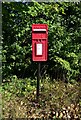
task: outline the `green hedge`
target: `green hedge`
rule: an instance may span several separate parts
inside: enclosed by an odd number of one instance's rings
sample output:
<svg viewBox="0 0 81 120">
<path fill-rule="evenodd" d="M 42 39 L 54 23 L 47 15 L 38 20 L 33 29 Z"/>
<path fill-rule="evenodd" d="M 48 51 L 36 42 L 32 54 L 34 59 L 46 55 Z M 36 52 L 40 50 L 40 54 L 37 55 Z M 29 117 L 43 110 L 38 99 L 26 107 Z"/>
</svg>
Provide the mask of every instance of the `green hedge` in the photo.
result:
<svg viewBox="0 0 81 120">
<path fill-rule="evenodd" d="M 3 35 L 3 48 L 2 52 L 3 58 L 3 78 L 5 78 L 13 75 L 17 75 L 17 77 L 21 78 L 28 77 L 35 78 L 35 77 L 37 73 L 37 63 L 32 61 L 31 56 L 31 42 L 32 44 L 31 37 L 31 27 L 33 23 L 43 23 L 48 24 L 49 28 L 49 34 L 48 38 L 49 44 L 48 61 L 42 63 L 42 67 L 43 71 L 42 73 L 49 75 L 54 79 L 55 77 L 55 73 L 57 73 L 57 79 L 60 73 L 63 80 L 63 74 L 67 80 L 75 79 L 77 80 L 81 74 L 81 2 L 77 3 L 70 2 L 68 3 L 62 2 L 54 3 L 48 2 L 50 3 L 34 2 L 25 3 L 19 2 L 6 2 L 2 3 L 2 4 L 2 15 L 3 15 L 2 19 L 2 23 L 3 29 L 2 27 Z M 58 74 L 58 71 L 62 71 L 61 73 L 59 72 Z"/>
</svg>

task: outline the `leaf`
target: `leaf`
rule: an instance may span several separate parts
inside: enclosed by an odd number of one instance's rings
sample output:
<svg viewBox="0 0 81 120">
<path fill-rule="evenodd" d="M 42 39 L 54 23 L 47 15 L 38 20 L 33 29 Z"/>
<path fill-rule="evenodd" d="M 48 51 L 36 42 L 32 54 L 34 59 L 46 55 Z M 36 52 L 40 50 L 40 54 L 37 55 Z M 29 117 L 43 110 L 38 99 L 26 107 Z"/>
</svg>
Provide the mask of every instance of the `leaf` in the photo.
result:
<svg viewBox="0 0 81 120">
<path fill-rule="evenodd" d="M 13 55 L 11 55 L 11 58 L 14 60 L 17 58 Z"/>
</svg>

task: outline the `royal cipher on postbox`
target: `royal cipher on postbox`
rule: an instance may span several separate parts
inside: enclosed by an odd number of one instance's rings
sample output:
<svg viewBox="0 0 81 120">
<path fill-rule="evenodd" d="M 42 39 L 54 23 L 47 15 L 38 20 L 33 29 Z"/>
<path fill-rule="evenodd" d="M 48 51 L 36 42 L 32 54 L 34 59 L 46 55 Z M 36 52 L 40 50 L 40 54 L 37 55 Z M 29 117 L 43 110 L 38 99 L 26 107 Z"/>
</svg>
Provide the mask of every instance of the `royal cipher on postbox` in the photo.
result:
<svg viewBox="0 0 81 120">
<path fill-rule="evenodd" d="M 48 50 L 48 25 L 46 24 L 33 24 L 32 27 L 32 60 L 35 61 L 47 61 L 47 60 L 48 52 L 47 54 Z"/>
</svg>

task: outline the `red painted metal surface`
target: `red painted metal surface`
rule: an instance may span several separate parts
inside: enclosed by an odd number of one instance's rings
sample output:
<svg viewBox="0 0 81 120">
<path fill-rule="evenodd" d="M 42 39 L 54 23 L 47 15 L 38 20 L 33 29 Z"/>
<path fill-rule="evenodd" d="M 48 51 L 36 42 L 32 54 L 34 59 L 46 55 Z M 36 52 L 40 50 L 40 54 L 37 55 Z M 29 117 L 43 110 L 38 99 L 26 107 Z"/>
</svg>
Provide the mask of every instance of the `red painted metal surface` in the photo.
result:
<svg viewBox="0 0 81 120">
<path fill-rule="evenodd" d="M 47 60 L 48 52 L 47 54 L 48 50 L 48 25 L 46 24 L 33 24 L 32 27 L 32 60 L 35 61 L 47 61 Z"/>
</svg>

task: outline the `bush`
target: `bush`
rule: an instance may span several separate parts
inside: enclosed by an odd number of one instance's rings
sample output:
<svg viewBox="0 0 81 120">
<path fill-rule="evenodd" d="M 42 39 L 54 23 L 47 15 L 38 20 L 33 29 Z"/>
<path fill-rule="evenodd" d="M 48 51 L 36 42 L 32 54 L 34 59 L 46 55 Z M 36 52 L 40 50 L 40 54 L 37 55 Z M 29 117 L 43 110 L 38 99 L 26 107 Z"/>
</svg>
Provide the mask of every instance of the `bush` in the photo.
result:
<svg viewBox="0 0 81 120">
<path fill-rule="evenodd" d="M 0 86 L 3 95 L 5 95 L 6 99 L 10 99 L 11 97 L 16 96 L 22 97 L 28 94 L 28 92 L 33 92 L 31 91 L 35 90 L 36 86 L 36 82 L 37 81 L 26 78 L 24 79 L 19 79 L 15 76 L 13 76 L 9 79 L 11 79 L 10 82 L 7 82 L 2 84 L 2 89 Z"/>
<path fill-rule="evenodd" d="M 73 79 L 75 80 L 78 75 L 81 74 L 81 41 L 80 43 L 81 35 L 81 22 L 80 18 L 81 14 L 81 2 L 79 3 L 72 3 L 74 2 L 67 3 L 63 2 L 53 3 L 52 2 L 48 3 L 44 3 L 32 2 L 28 3 L 16 2 L 11 2 L 9 3 L 5 2 L 2 4 L 3 24 L 2 22 L 3 28 L 2 27 L 3 35 L 3 51 L 2 49 L 3 57 L 3 78 L 5 78 L 9 76 L 15 75 L 20 78 L 31 77 L 32 79 L 35 78 L 37 65 L 35 62 L 32 62 L 31 55 L 31 43 L 32 45 L 31 36 L 31 27 L 33 23 L 43 23 L 48 24 L 49 30 L 48 38 L 49 44 L 49 51 L 48 53 L 49 57 L 48 62 L 45 63 L 44 66 L 46 65 L 45 69 L 47 74 L 52 76 L 53 80 L 55 78 L 54 76 L 56 75 L 53 74 L 57 74 L 57 78 L 59 77 L 58 70 L 63 71 L 62 74 L 61 72 L 62 79 L 64 75 L 69 81 L 69 79 Z"/>
</svg>

